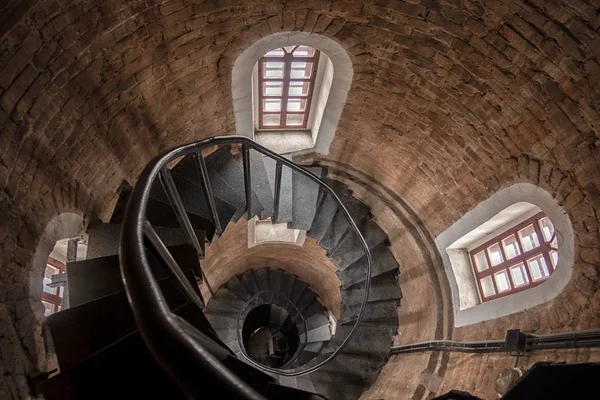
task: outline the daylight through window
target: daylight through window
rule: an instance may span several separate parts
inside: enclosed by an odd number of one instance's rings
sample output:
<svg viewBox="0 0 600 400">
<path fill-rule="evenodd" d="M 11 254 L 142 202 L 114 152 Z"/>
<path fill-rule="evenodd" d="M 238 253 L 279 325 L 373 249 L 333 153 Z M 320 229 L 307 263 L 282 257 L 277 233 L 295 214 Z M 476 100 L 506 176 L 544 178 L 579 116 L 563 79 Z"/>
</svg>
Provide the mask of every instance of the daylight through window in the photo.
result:
<svg viewBox="0 0 600 400">
<path fill-rule="evenodd" d="M 268 52 L 259 61 L 258 79 L 259 89 L 259 129 L 281 129 L 292 128 L 303 129 L 307 128 L 308 118 L 315 81 L 320 52 L 312 47 L 299 45 L 278 48 Z"/>
<path fill-rule="evenodd" d="M 482 301 L 485 302 L 536 286 L 546 280 L 554 271 L 558 263 L 558 244 L 553 224 L 545 214 L 541 212 L 469 252 Z"/>
</svg>

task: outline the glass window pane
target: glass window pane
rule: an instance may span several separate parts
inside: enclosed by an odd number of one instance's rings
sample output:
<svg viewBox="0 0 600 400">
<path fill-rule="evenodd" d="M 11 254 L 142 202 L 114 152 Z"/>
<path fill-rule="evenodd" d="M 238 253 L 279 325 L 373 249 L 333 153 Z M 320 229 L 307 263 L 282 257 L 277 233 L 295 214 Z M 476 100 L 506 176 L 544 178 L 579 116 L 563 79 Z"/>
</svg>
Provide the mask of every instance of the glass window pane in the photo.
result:
<svg viewBox="0 0 600 400">
<path fill-rule="evenodd" d="M 511 285 L 509 281 L 508 274 L 504 270 L 494 274 L 495 281 L 499 292 L 503 292 L 511 289 Z"/>
<path fill-rule="evenodd" d="M 525 285 L 529 283 L 529 281 L 526 273 L 524 263 L 520 263 L 511 267 L 510 266 L 510 271 L 512 278 L 515 287 L 520 287 Z"/>
<path fill-rule="evenodd" d="M 278 126 L 280 125 L 280 121 L 281 115 L 279 114 L 263 114 L 263 125 L 266 126 Z"/>
<path fill-rule="evenodd" d="M 503 257 L 501 251 L 500 246 L 497 242 L 491 246 L 487 248 L 488 252 L 492 266 L 495 266 L 503 262 Z"/>
<path fill-rule="evenodd" d="M 42 301 L 42 303 L 45 309 L 44 311 L 44 315 L 47 316 L 51 315 L 53 313 L 54 309 L 54 305 L 45 301 Z"/>
<path fill-rule="evenodd" d="M 310 83 L 306 81 L 290 81 L 289 90 L 288 92 L 290 96 L 304 96 L 308 95 L 308 91 L 309 89 Z"/>
<path fill-rule="evenodd" d="M 281 99 L 264 99 L 263 102 L 263 111 L 272 112 L 272 111 L 277 112 L 281 111 Z"/>
<path fill-rule="evenodd" d="M 543 234 L 544 238 L 546 242 L 550 241 L 550 240 L 554 234 L 554 227 L 552 223 L 548 217 L 543 217 L 539 222 L 540 228 Z"/>
<path fill-rule="evenodd" d="M 284 56 L 284 52 L 282 48 L 277 48 L 266 53 L 265 56 L 266 57 L 282 57 Z"/>
<path fill-rule="evenodd" d="M 289 126 L 303 126 L 304 114 L 288 114 L 286 120 L 286 125 Z"/>
<path fill-rule="evenodd" d="M 291 78 L 293 79 L 306 78 L 310 78 L 312 70 L 313 63 L 309 62 L 292 62 L 291 74 Z"/>
<path fill-rule="evenodd" d="M 268 96 L 281 96 L 283 92 L 283 82 L 281 81 L 267 81 L 263 82 L 263 95 Z"/>
<path fill-rule="evenodd" d="M 284 48 L 287 53 L 291 53 L 294 49 L 297 46 L 285 46 Z"/>
<path fill-rule="evenodd" d="M 489 268 L 485 254 L 482 250 L 474 255 L 474 258 L 477 270 L 480 272 L 485 270 Z"/>
<path fill-rule="evenodd" d="M 480 280 L 482 290 L 483 294 L 484 297 L 488 297 L 493 295 L 497 293 L 496 292 L 494 288 L 491 276 L 486 276 Z"/>
<path fill-rule="evenodd" d="M 549 276 L 550 274 L 548 267 L 544 258 L 542 254 L 540 254 L 528 260 L 527 261 L 531 277 L 534 282 L 545 278 Z"/>
<path fill-rule="evenodd" d="M 284 63 L 280 62 L 264 62 L 263 65 L 263 76 L 266 78 L 283 78 L 284 72 Z"/>
<path fill-rule="evenodd" d="M 313 57 L 315 54 L 315 49 L 307 46 L 299 46 L 292 54 L 296 57 Z"/>
<path fill-rule="evenodd" d="M 524 251 L 528 251 L 534 248 L 539 246 L 539 241 L 533 225 L 532 223 L 525 228 L 518 232 Z"/>
<path fill-rule="evenodd" d="M 558 251 L 555 251 L 553 250 L 549 252 L 554 268 L 556 268 L 556 267 L 558 263 Z"/>
<path fill-rule="evenodd" d="M 289 99 L 288 102 L 287 107 L 287 111 L 293 111 L 302 112 L 306 111 L 307 99 Z"/>
<path fill-rule="evenodd" d="M 502 242 L 504 249 L 506 257 L 509 259 L 513 258 L 520 254 L 520 253 L 518 245 L 517 240 L 514 234 L 502 240 Z"/>
</svg>

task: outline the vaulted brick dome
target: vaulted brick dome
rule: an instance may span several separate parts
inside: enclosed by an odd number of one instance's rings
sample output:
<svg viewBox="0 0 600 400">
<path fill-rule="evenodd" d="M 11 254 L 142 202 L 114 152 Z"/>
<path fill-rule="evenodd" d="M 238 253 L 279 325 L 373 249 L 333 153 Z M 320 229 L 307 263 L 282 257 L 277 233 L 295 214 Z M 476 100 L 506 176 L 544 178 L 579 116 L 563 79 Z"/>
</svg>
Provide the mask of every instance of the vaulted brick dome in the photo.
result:
<svg viewBox="0 0 600 400">
<path fill-rule="evenodd" d="M 397 240 L 396 256 L 415 263 L 405 277 L 406 292 L 431 297 L 431 308 L 411 319 L 405 314 L 408 342 L 423 338 L 413 333 L 422 328 L 436 338 L 453 334 L 447 282 L 432 239 L 493 193 L 516 182 L 529 182 L 544 188 L 562 204 L 571 219 L 575 234 L 575 260 L 572 279 L 562 295 L 547 306 L 453 332 L 456 339 L 496 337 L 512 326 L 544 332 L 598 327 L 600 240 L 598 229 L 600 206 L 600 65 L 599 4 L 594 1 L 499 1 L 441 0 L 361 2 L 351 1 L 302 1 L 282 3 L 271 1 L 133 0 L 108 2 L 53 0 L 35 2 L 8 0 L 0 8 L 0 207 L 2 255 L 0 280 L 1 398 L 21 398 L 28 389 L 26 379 L 46 367 L 39 312 L 30 310 L 34 281 L 30 275 L 31 260 L 48 221 L 59 212 L 72 211 L 94 219 L 109 207 L 122 180 L 134 182 L 147 161 L 168 147 L 212 136 L 236 134 L 231 85 L 234 61 L 255 41 L 277 32 L 300 31 L 314 33 L 333 39 L 348 52 L 355 75 L 328 155 L 316 155 L 317 162 L 337 168 L 349 183 L 357 176 L 378 186 L 387 197 L 369 204 L 393 242 Z M 397 390 L 419 397 L 463 384 L 454 367 L 463 359 L 413 355 L 393 360 L 369 395 L 377 399 Z M 463 377 L 468 382 L 504 360 L 472 359 Z M 411 361 L 423 366 L 412 381 L 399 383 L 397 377 Z M 385 206 L 400 203 L 407 214 L 400 218 Z M 464 383 L 466 390 L 485 385 L 489 397 L 489 383 Z M 418 282 L 419 270 L 428 277 Z"/>
</svg>

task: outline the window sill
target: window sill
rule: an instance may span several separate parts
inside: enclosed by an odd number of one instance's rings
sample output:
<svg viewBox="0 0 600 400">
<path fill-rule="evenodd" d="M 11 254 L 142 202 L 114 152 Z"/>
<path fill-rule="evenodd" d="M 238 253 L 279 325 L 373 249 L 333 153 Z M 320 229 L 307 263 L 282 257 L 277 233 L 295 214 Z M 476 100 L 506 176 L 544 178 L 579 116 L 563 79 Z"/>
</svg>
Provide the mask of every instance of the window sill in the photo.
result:
<svg viewBox="0 0 600 400">
<path fill-rule="evenodd" d="M 261 145 L 279 154 L 286 154 L 302 150 L 313 148 L 314 144 L 310 130 L 278 130 L 276 131 L 256 131 L 254 135 L 254 140 Z"/>
</svg>

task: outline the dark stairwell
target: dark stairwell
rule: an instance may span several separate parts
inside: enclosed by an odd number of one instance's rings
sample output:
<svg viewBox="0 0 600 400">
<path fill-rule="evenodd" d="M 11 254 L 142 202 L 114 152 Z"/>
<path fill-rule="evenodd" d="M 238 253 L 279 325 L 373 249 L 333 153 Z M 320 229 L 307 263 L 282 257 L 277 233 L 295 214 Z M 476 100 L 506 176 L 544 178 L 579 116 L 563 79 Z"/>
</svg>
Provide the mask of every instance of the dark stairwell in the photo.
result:
<svg viewBox="0 0 600 400">
<path fill-rule="evenodd" d="M 68 265 L 71 308 L 47 318 L 61 371 L 43 383 L 41 389 L 47 399 L 107 398 L 117 392 L 124 397 L 155 397 L 176 398 L 197 397 L 208 390 L 218 390 L 232 398 L 308 398 L 316 393 L 331 399 L 356 399 L 373 383 L 386 360 L 398 325 L 397 309 L 401 295 L 396 280 L 399 267 L 388 247 L 387 235 L 373 222 L 368 208 L 353 197 L 351 191 L 339 182 L 327 179 L 327 170 L 313 167 L 308 175 L 245 138 L 229 138 L 215 151 L 203 158 L 200 152 L 211 140 L 171 152 L 148 167 L 133 191 L 124 187 L 110 224 L 91 224 L 89 230 L 88 260 Z M 299 277 L 277 269 L 257 268 L 231 278 L 221 288 L 211 288 L 201 272 L 205 244 L 217 241 L 230 222 L 253 217 L 287 223 L 289 228 L 307 230 L 308 235 L 315 238 L 337 268 L 342 299 L 340 320 L 334 322 L 314 290 Z M 206 285 L 214 295 L 203 300 L 197 285 Z M 244 144 L 241 152 L 229 147 L 227 142 Z M 175 159 L 179 161 L 168 170 L 165 165 Z M 86 332 L 74 338 L 67 332 Z M 139 275 L 147 267 L 147 278 Z M 323 182 L 338 195 L 334 197 Z"/>
</svg>

